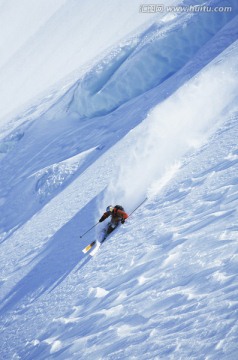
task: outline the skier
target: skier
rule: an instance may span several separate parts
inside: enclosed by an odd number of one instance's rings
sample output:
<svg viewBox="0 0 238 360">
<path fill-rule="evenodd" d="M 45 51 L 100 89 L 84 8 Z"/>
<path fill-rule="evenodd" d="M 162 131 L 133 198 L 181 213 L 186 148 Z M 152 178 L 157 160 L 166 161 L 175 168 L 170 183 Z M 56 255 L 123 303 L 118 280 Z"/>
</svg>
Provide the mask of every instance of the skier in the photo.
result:
<svg viewBox="0 0 238 360">
<path fill-rule="evenodd" d="M 99 221 L 100 222 L 102 222 L 110 216 L 111 216 L 111 219 L 107 226 L 103 231 L 102 233 L 102 237 L 101 242 L 103 242 L 107 236 L 108 235 L 116 228 L 119 224 L 120 223 L 124 224 L 125 220 L 128 218 L 128 214 L 127 214 L 122 206 L 118 205 L 114 206 L 110 205 L 106 208 L 106 211 L 102 216 Z"/>
</svg>

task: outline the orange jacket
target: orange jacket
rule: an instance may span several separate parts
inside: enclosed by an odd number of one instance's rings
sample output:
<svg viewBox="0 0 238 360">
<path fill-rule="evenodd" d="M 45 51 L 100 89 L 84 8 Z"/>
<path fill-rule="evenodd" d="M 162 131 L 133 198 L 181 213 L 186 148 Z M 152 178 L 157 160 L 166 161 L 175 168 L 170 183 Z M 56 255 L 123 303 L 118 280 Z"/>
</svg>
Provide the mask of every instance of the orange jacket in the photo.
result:
<svg viewBox="0 0 238 360">
<path fill-rule="evenodd" d="M 101 222 L 103 221 L 110 216 L 111 216 L 111 222 L 115 224 L 118 224 L 119 222 L 128 218 L 128 214 L 126 212 L 119 209 L 114 208 L 112 212 L 113 213 L 109 212 L 110 211 L 104 213 L 100 219 L 99 222 Z"/>
</svg>

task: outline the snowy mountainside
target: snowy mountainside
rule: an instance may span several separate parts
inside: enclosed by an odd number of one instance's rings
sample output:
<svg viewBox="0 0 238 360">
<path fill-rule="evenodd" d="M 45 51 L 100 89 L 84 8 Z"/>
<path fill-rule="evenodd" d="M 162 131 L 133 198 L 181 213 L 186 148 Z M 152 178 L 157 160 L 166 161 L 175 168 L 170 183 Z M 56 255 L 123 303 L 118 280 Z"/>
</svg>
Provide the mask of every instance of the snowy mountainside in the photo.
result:
<svg viewBox="0 0 238 360">
<path fill-rule="evenodd" d="M 1 100 L 0 107 L 0 123 L 7 125 L 10 117 L 19 115 L 19 111 L 31 105 L 44 96 L 46 90 L 52 94 L 59 92 L 59 88 L 75 81 L 76 77 L 81 75 L 109 48 L 119 42 L 131 32 L 137 31 L 138 26 L 144 27 L 146 22 L 153 18 L 154 14 L 143 16 L 139 13 L 140 0 L 118 0 L 98 2 L 97 0 L 90 0 L 90 2 L 70 0 L 42 0 L 38 3 L 31 0 L 24 0 L 24 4 L 20 5 L 18 0 L 5 1 L 1 4 L 0 23 L 1 28 L 0 47 L 5 54 L 0 62 L 0 96 Z M 149 3 L 149 0 L 145 0 L 144 4 Z M 95 36 L 98 32 L 101 36 Z"/>
<path fill-rule="evenodd" d="M 74 95 L 74 108 L 78 111 L 81 116 L 91 117 L 94 116 L 105 115 L 127 101 L 157 86 L 177 72 L 187 64 L 202 47 L 207 44 L 226 24 L 228 28 L 237 26 L 237 18 L 234 25 L 231 20 L 232 20 L 238 8 L 234 3 L 234 12 L 228 13 L 217 13 L 214 20 L 214 14 L 210 13 L 198 13 L 191 17 L 191 14 L 183 14 L 170 20 L 153 24 L 150 28 L 145 30 L 141 35 L 133 38 L 130 42 L 126 41 L 126 44 L 113 52 L 88 73 L 85 75 L 78 85 Z M 213 44 L 216 55 L 224 48 L 234 41 L 233 37 L 229 35 L 224 44 L 224 39 L 218 50 Z"/>
<path fill-rule="evenodd" d="M 136 212 L 126 226 L 122 228 L 101 248 L 101 252 L 92 261 L 79 263 L 70 276 L 70 282 L 65 282 L 55 291 L 53 305 L 47 295 L 42 296 L 38 316 L 44 318 L 44 307 L 50 308 L 52 315 L 52 321 L 45 330 L 39 332 L 19 355 L 23 358 L 50 358 L 55 355 L 58 359 L 72 358 L 99 359 L 128 358 L 155 359 L 159 358 L 184 359 L 236 359 L 238 330 L 237 325 L 237 212 L 238 190 L 237 167 L 238 162 L 236 137 L 237 133 L 237 110 L 218 131 L 210 143 L 187 158 L 178 176 L 163 189 L 163 193 L 146 204 Z M 70 294 L 71 307 L 65 307 L 65 294 Z M 35 311 L 32 307 L 29 311 L 34 315 Z"/>
<path fill-rule="evenodd" d="M 1 283 L 1 336 L 0 350 L 4 359 L 217 359 L 236 359 L 238 334 L 237 321 L 237 254 L 238 150 L 237 146 L 238 116 L 237 102 L 238 28 L 237 3 L 232 0 L 233 12 L 229 14 L 177 14 L 171 17 L 157 17 L 99 57 L 97 62 L 73 83 L 66 81 L 57 91 L 60 96 L 50 93 L 28 107 L 30 116 L 18 116 L 16 123 L 10 119 L 8 125 L 8 135 L 1 139 L 0 209 Z M 80 235 L 98 221 L 99 217 L 109 203 L 121 203 L 130 214 L 145 197 L 146 202 L 106 241 L 94 258 L 83 254 L 81 250 L 97 236 L 106 223 L 101 224 L 80 240 Z M 212 4 L 227 5 L 226 1 L 211 1 Z M 118 2 L 111 8 L 116 14 Z M 119 39 L 112 36 L 113 44 Z M 55 17 L 53 23 L 60 26 Z"/>
<path fill-rule="evenodd" d="M 203 30 L 208 42 L 203 46 L 204 39 L 200 45 L 200 51 L 187 58 L 187 64 L 169 77 L 167 67 L 164 74 L 158 73 L 158 87 L 151 83 L 152 89 L 148 91 L 148 83 L 144 85 L 144 93 L 127 101 L 113 113 L 110 109 L 115 105 L 115 99 L 122 98 L 125 92 L 123 87 L 118 94 L 118 84 L 122 68 L 127 68 L 125 72 L 130 74 L 131 64 L 135 64 L 134 53 L 119 68 L 115 67 L 115 72 L 103 86 L 102 78 L 108 79 L 108 67 L 114 68 L 115 56 L 111 56 L 105 70 L 105 58 L 89 74 L 97 73 L 93 78 L 98 92 L 99 97 L 110 84 L 116 88 L 110 90 L 110 96 L 103 95 L 109 104 L 106 110 L 107 115 L 94 117 L 87 121 L 75 108 L 75 103 L 80 104 L 83 98 L 79 96 L 79 88 L 85 80 L 80 80 L 48 111 L 40 117 L 41 121 L 26 121 L 0 143 L 0 149 L 2 149 L 2 156 L 12 149 L 10 157 L 3 158 L 2 165 L 5 170 L 1 175 L 2 189 L 0 196 L 4 211 L 8 215 L 0 220 L 1 227 L 6 231 L 22 223 L 22 217 L 26 218 L 42 207 L 43 203 L 38 201 L 38 194 L 43 192 L 38 185 L 48 181 L 47 175 L 43 174 L 42 169 L 93 148 L 94 152 L 90 156 L 91 161 L 85 162 L 83 166 L 78 169 L 76 176 L 83 172 L 87 166 L 99 157 L 130 130 L 145 118 L 150 109 L 173 92 L 201 69 L 205 65 L 226 48 L 237 36 L 237 29 L 238 17 L 224 15 L 222 22 L 225 26 L 211 39 L 211 34 Z M 167 21 L 165 25 L 165 30 L 158 30 L 156 26 L 150 26 L 145 36 L 150 39 L 151 57 L 162 36 L 165 51 L 170 48 L 168 39 L 174 35 L 176 39 L 180 38 L 179 44 L 192 44 L 193 36 L 189 28 L 194 29 L 199 22 L 200 16 L 196 14 L 189 22 L 185 22 L 185 30 L 179 33 L 179 26 L 184 28 L 183 22 L 184 16 L 182 13 L 181 18 L 168 26 L 173 30 L 167 31 Z M 144 35 L 141 35 L 141 44 L 136 52 L 136 61 L 141 54 L 141 64 L 138 69 L 143 65 L 145 60 Z M 138 78 L 128 86 L 129 93 L 136 95 L 137 83 L 142 80 Z M 177 60 L 177 55 L 174 60 L 175 51 L 168 53 L 168 62 L 173 69 Z M 214 31 L 221 28 L 221 15 L 218 16 L 214 22 Z M 22 214 L 21 207 L 22 200 L 29 204 L 29 211 Z M 52 194 L 47 197 L 54 196 L 59 186 L 50 186 Z M 35 172 L 42 173 L 42 180 L 31 176 Z M 209 105 L 209 99 L 205 99 L 201 91 L 197 96 L 202 96 L 202 101 L 207 101 L 205 108 Z M 202 22 L 206 30 L 211 15 Z M 62 176 L 65 180 L 72 181 L 74 176 Z M 179 49 L 182 56 L 182 64 L 186 48 Z M 98 71 L 100 67 L 104 70 L 98 79 Z M 25 201 L 29 193 L 33 201 Z M 154 65 L 148 64 L 148 68 L 152 68 L 151 73 L 153 73 Z M 117 50 L 113 50 L 113 54 L 121 50 L 121 44 Z M 172 115 L 164 114 L 164 121 Z M 219 81 L 219 75 L 215 74 L 215 81 Z M 99 106 L 103 105 L 105 101 L 100 99 Z M 162 81 L 163 77 L 168 77 L 167 81 Z M 227 80 L 222 75 L 221 82 Z M 149 55 L 148 46 L 145 46 Z M 84 77 L 88 80 L 88 74 Z M 187 111 L 186 105 L 183 111 Z M 12 217 L 16 218 L 11 222 Z M 194 96 L 192 101 L 196 101 Z"/>
</svg>

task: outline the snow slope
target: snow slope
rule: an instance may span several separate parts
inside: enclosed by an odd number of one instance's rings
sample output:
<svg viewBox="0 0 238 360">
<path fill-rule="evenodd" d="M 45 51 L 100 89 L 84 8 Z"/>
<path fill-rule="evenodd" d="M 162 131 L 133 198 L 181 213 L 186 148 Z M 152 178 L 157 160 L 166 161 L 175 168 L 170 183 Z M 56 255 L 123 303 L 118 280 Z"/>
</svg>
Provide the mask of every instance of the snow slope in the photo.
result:
<svg viewBox="0 0 238 360">
<path fill-rule="evenodd" d="M 107 27 L 113 20 L 105 10 L 108 4 L 105 0 L 97 22 L 86 22 L 84 42 L 90 34 L 100 30 L 103 20 L 105 33 L 102 37 L 104 54 L 94 41 L 89 47 L 92 54 L 81 62 L 74 57 L 74 67 L 66 62 L 63 81 L 51 89 L 52 83 L 62 77 L 58 68 L 49 80 L 44 77 L 32 96 L 45 89 L 43 97 L 32 99 L 25 110 L 3 122 L 0 146 L 1 156 L 0 192 L 1 300 L 1 357 L 8 359 L 236 359 L 238 334 L 237 322 L 238 296 L 237 269 L 237 219 L 238 185 L 237 168 L 238 160 L 237 133 L 238 9 L 235 1 L 230 1 L 233 13 L 160 14 L 150 17 L 150 22 L 138 18 L 138 2 L 131 2 L 128 13 L 118 0 L 110 3 L 108 10 L 123 20 L 136 17 L 120 34 L 108 34 Z M 116 232 L 111 235 L 94 258 L 83 254 L 81 250 L 98 235 L 105 224 L 101 224 L 80 240 L 80 235 L 95 223 L 108 204 L 121 203 L 130 214 L 146 197 L 147 199 Z M 52 0 L 50 19 L 34 39 L 41 41 L 41 33 L 49 34 L 49 26 L 55 25 L 55 36 L 65 47 L 69 40 L 59 28 L 70 21 L 67 10 L 77 18 L 75 6 L 84 14 L 87 6 L 96 6 L 96 2 L 84 5 L 71 1 L 56 4 Z M 39 61 L 44 61 L 49 56 L 49 65 L 54 62 L 57 51 L 50 56 L 47 51 L 52 45 L 50 38 Z M 16 108 L 31 97 L 26 89 Z M 24 57 L 25 50 L 35 51 L 30 40 L 26 48 L 20 48 Z M 70 80 L 68 76 L 78 62 L 78 69 Z M 211 1 L 213 5 L 227 5 L 227 1 Z M 13 54 L 8 64 L 19 65 Z M 22 73 L 22 79 L 29 76 L 31 70 Z M 17 89 L 18 76 L 11 92 Z M 82 66 L 90 60 L 86 70 Z M 76 50 L 74 41 L 70 50 Z"/>
<path fill-rule="evenodd" d="M 105 50 L 119 41 L 127 34 L 149 20 L 154 15 L 141 16 L 139 9 L 140 1 L 132 0 L 129 3 L 125 0 L 105 0 L 101 2 L 94 0 L 87 2 L 71 0 L 60 0 L 40 1 L 24 0 L 23 4 L 16 0 L 10 0 L 1 4 L 0 23 L 2 27 L 0 39 L 0 48 L 4 55 L 0 63 L 0 75 L 1 81 L 0 90 L 1 106 L 0 104 L 1 123 L 9 122 L 9 114 L 35 97 L 40 97 L 47 88 L 52 87 L 57 91 L 53 85 L 74 71 L 80 74 Z M 75 80 L 75 76 L 71 75 L 69 81 Z M 99 30 L 101 36 L 95 36 Z M 68 84 L 64 79 L 64 85 Z M 144 4 L 150 2 L 146 0 Z"/>
</svg>

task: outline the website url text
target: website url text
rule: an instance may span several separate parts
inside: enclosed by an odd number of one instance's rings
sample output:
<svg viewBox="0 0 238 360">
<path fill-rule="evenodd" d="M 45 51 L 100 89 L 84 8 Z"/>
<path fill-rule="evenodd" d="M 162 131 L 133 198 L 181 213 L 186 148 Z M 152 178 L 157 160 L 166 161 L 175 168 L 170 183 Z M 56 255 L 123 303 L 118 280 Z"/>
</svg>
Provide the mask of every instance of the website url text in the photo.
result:
<svg viewBox="0 0 238 360">
<path fill-rule="evenodd" d="M 166 6 L 162 4 L 141 4 L 139 10 L 142 13 L 156 13 L 171 12 L 176 13 L 185 12 L 189 13 L 200 12 L 213 12 L 218 13 L 225 12 L 229 12 L 233 11 L 231 6 L 219 6 L 215 7 L 202 5 L 188 6 Z"/>
</svg>

